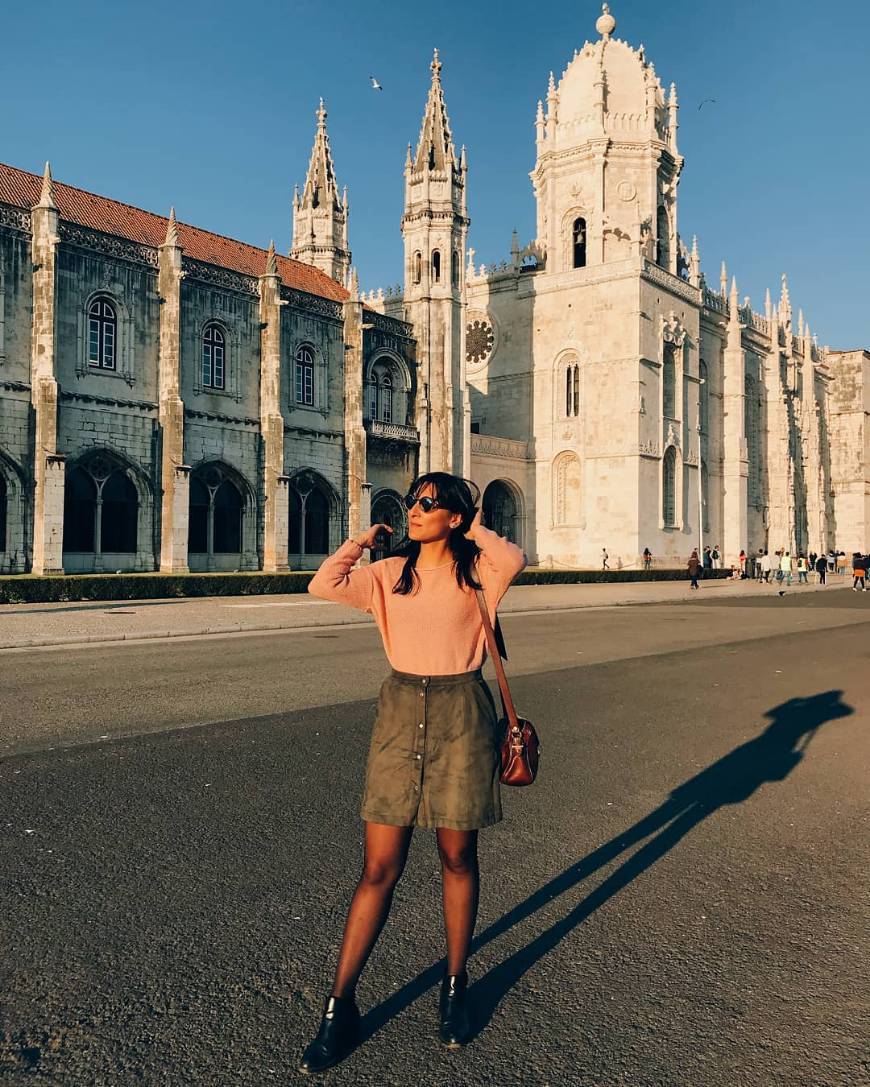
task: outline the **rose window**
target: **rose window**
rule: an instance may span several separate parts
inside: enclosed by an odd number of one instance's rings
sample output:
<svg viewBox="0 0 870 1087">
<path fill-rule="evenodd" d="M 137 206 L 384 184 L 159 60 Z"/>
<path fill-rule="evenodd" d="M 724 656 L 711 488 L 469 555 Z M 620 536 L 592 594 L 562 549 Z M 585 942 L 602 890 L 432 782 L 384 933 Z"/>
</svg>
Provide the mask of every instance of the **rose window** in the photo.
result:
<svg viewBox="0 0 870 1087">
<path fill-rule="evenodd" d="M 468 323 L 466 331 L 466 362 L 477 365 L 485 361 L 492 351 L 494 343 L 494 332 L 492 326 L 485 320 L 476 319 Z"/>
</svg>

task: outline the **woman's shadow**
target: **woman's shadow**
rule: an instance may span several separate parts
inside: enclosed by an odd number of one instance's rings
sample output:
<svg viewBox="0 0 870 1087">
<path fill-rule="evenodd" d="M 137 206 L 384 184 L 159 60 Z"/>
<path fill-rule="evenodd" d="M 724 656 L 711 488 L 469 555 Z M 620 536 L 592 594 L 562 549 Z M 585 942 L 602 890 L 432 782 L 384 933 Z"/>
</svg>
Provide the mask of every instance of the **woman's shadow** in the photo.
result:
<svg viewBox="0 0 870 1087">
<path fill-rule="evenodd" d="M 580 860 L 532 894 L 475 937 L 471 951 L 477 950 L 514 927 L 643 840 L 650 839 L 560 920 L 495 967 L 469 989 L 469 999 L 475 1013 L 475 1034 L 485 1028 L 504 995 L 526 972 L 586 918 L 654 864 L 698 824 L 725 805 L 743 803 L 764 783 L 782 781 L 803 760 L 806 747 L 821 724 L 852 714 L 855 710 L 841 700 L 842 691 L 832 690 L 807 698 L 794 698 L 765 712 L 771 722 L 761 735 L 741 745 L 672 791 L 662 805 L 625 831 Z M 445 960 L 439 960 L 366 1014 L 362 1022 L 362 1038 L 367 1038 L 441 979 Z"/>
</svg>

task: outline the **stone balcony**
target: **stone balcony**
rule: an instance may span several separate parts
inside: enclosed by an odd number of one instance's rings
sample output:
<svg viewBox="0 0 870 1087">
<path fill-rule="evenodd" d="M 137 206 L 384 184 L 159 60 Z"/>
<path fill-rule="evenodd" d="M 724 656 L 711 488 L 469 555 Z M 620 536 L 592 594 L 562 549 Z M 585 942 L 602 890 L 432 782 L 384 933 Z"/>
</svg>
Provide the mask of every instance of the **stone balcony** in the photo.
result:
<svg viewBox="0 0 870 1087">
<path fill-rule="evenodd" d="M 420 439 L 418 430 L 413 426 L 396 423 L 388 423 L 373 419 L 365 418 L 363 424 L 366 431 L 370 436 L 378 438 L 414 444 L 419 444 Z"/>
</svg>

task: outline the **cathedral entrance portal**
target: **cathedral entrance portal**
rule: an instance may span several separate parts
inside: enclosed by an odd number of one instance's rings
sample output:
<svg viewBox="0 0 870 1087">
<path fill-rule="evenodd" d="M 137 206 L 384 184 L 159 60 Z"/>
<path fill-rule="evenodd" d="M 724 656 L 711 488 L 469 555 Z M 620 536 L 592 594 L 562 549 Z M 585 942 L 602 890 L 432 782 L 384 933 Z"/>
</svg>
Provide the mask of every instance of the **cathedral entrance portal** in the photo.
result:
<svg viewBox="0 0 870 1087">
<path fill-rule="evenodd" d="M 392 535 L 387 535 L 385 539 L 385 546 L 381 548 L 373 548 L 371 552 L 372 562 L 386 557 L 404 537 L 406 530 L 402 503 L 398 495 L 391 491 L 381 491 L 372 503 L 371 524 L 387 524 L 394 530 Z"/>
<path fill-rule="evenodd" d="M 522 546 L 521 497 L 514 485 L 502 480 L 495 480 L 487 486 L 483 495 L 483 516 L 485 525 L 518 545 Z"/>
</svg>

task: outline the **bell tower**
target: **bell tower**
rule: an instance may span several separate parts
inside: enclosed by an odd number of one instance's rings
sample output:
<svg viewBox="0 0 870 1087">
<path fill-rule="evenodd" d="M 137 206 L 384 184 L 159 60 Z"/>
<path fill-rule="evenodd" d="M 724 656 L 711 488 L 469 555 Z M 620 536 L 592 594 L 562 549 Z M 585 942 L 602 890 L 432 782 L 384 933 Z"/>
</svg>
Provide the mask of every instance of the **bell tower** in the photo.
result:
<svg viewBox="0 0 870 1087">
<path fill-rule="evenodd" d="M 538 102 L 535 124 L 537 159 L 531 176 L 537 204 L 537 239 L 546 249 L 547 271 L 557 273 L 627 258 L 640 251 L 673 274 L 678 274 L 677 214 L 677 186 L 684 161 L 677 151 L 678 105 L 674 83 L 666 95 L 652 63 L 646 59 L 643 44 L 637 49 L 612 36 L 617 24 L 606 2 L 595 26 L 600 37 L 577 50 L 558 82 L 551 72 L 546 97 Z"/>
<path fill-rule="evenodd" d="M 345 284 L 351 261 L 351 254 L 348 245 L 348 201 L 346 187 L 340 199 L 326 126 L 327 111 L 321 98 L 317 114 L 317 128 L 306 180 L 301 198 L 295 188 L 293 200 L 293 238 L 290 257 L 315 266 L 340 283 Z"/>
<path fill-rule="evenodd" d="M 405 201 L 401 227 L 404 243 L 404 304 L 406 320 L 412 322 L 418 345 L 417 422 L 421 437 L 420 470 L 444 470 L 458 474 L 467 474 L 470 438 L 470 412 L 465 385 L 464 275 L 466 238 L 469 223 L 466 200 L 466 159 L 464 147 L 457 159 L 441 83 L 442 65 L 436 48 L 431 65 L 431 83 L 415 155 L 409 143 L 405 167 Z"/>
</svg>

